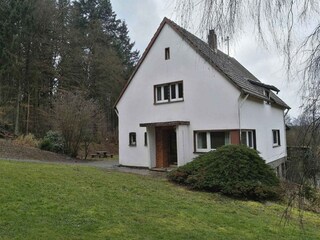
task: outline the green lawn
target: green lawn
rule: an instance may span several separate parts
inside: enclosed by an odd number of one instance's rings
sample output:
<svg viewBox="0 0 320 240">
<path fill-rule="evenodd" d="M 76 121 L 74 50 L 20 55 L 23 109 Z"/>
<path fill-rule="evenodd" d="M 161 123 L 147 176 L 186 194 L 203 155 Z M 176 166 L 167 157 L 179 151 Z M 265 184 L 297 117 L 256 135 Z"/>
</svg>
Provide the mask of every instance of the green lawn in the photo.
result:
<svg viewBox="0 0 320 240">
<path fill-rule="evenodd" d="M 296 219 L 292 219 L 290 225 L 284 227 L 279 221 L 284 207 L 275 204 L 262 204 L 254 202 L 237 201 L 222 197 L 216 194 L 193 192 L 171 184 L 163 180 L 144 176 L 104 171 L 87 167 L 41 164 L 0 161 L 0 239 L 320 239 L 320 220 L 319 215 L 305 213 L 305 232 L 300 231 Z"/>
</svg>

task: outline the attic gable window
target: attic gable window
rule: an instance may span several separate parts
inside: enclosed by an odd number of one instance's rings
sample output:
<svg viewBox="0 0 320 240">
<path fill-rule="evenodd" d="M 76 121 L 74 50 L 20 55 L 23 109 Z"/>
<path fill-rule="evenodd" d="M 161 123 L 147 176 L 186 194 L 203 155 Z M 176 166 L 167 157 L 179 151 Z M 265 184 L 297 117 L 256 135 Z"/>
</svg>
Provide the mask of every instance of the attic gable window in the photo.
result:
<svg viewBox="0 0 320 240">
<path fill-rule="evenodd" d="M 165 60 L 169 60 L 170 58 L 170 48 L 168 47 L 169 48 L 165 48 Z"/>
<path fill-rule="evenodd" d="M 183 95 L 184 97 L 183 90 L 183 82 L 181 81 L 178 82 L 168 83 L 154 86 L 154 98 L 155 96 L 154 102 L 155 104 L 166 103 L 176 102 L 183 101 Z"/>
</svg>

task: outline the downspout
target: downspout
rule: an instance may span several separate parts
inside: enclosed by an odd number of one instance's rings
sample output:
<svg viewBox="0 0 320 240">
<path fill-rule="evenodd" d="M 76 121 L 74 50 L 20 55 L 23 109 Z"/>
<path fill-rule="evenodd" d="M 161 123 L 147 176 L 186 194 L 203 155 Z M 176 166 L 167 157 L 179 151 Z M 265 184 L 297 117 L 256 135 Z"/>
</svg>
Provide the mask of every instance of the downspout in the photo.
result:
<svg viewBox="0 0 320 240">
<path fill-rule="evenodd" d="M 114 109 L 118 117 L 119 117 L 119 113 L 117 108 L 115 106 Z"/>
<path fill-rule="evenodd" d="M 287 141 L 286 137 L 284 138 L 285 140 L 286 147 L 285 150 L 286 158 L 285 163 L 288 159 L 288 153 L 287 148 L 288 150 Z M 287 110 L 284 115 L 283 122 L 284 120 L 285 135 L 286 133 L 286 127 L 285 118 L 288 113 L 290 110 L 291 109 L 287 109 Z"/>
<path fill-rule="evenodd" d="M 115 109 L 116 114 L 118 117 L 118 129 L 117 130 L 118 134 L 116 135 L 118 135 L 117 142 L 118 146 L 119 144 L 119 112 L 116 106 L 114 106 L 114 111 Z"/>
<path fill-rule="evenodd" d="M 240 135 L 239 133 L 240 138 L 239 140 L 241 144 L 241 133 L 242 135 L 241 131 L 242 133 L 241 128 L 241 108 L 249 96 L 249 94 L 246 94 L 244 98 L 241 101 L 241 98 L 242 94 L 240 94 L 238 101 L 238 110 L 239 126 L 239 131 Z"/>
<path fill-rule="evenodd" d="M 284 115 L 284 119 L 286 116 L 290 110 L 291 109 L 287 109 L 287 110 Z"/>
<path fill-rule="evenodd" d="M 285 118 L 290 110 L 291 109 L 287 109 L 287 110 L 284 114 L 284 118 L 283 118 L 285 130 L 286 130 L 286 125 Z"/>
</svg>

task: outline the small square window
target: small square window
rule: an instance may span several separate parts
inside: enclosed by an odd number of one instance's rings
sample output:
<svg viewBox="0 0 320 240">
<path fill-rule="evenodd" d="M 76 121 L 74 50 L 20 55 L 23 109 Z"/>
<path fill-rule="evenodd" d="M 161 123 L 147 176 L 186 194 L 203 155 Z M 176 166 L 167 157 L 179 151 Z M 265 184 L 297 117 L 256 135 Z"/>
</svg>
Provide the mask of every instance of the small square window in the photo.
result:
<svg viewBox="0 0 320 240">
<path fill-rule="evenodd" d="M 165 48 L 165 60 L 169 60 L 170 58 L 170 48 Z"/>
<path fill-rule="evenodd" d="M 130 132 L 129 135 L 129 146 L 136 146 L 137 142 L 136 144 L 136 133 L 134 132 Z"/>
<path fill-rule="evenodd" d="M 274 147 L 279 146 L 280 146 L 280 130 L 272 130 L 273 138 L 273 145 Z"/>
</svg>

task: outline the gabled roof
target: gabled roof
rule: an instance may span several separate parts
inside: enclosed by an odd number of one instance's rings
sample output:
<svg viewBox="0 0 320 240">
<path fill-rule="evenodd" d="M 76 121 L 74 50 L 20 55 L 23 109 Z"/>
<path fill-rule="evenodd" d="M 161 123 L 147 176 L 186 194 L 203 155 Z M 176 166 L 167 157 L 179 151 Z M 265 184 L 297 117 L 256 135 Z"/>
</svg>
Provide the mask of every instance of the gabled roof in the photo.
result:
<svg viewBox="0 0 320 240">
<path fill-rule="evenodd" d="M 208 44 L 186 30 L 167 18 L 164 18 L 157 31 L 143 54 L 134 71 L 127 83 L 123 89 L 119 97 L 114 106 L 119 102 L 126 89 L 135 75 L 145 58 L 152 46 L 165 24 L 167 24 L 178 34 L 201 56 L 213 67 L 222 74 L 241 91 L 246 94 L 263 99 L 269 100 L 264 93 L 264 90 L 271 90 L 279 91 L 276 87 L 262 83 L 242 65 L 238 61 L 219 50 L 215 51 L 210 48 Z M 290 109 L 290 107 L 275 94 L 271 91 L 270 92 L 270 98 L 271 102 L 276 104 L 284 108 Z"/>
</svg>

